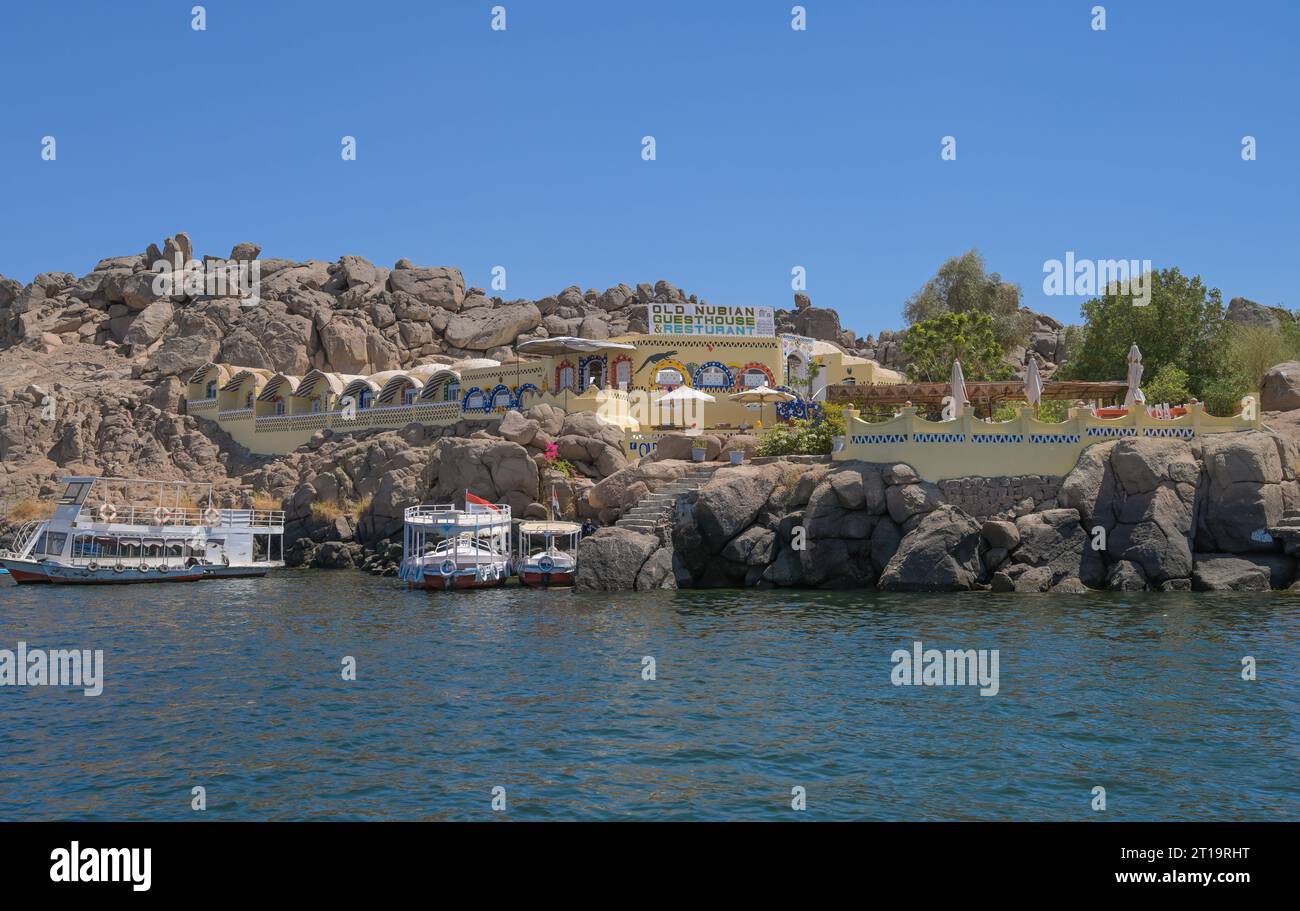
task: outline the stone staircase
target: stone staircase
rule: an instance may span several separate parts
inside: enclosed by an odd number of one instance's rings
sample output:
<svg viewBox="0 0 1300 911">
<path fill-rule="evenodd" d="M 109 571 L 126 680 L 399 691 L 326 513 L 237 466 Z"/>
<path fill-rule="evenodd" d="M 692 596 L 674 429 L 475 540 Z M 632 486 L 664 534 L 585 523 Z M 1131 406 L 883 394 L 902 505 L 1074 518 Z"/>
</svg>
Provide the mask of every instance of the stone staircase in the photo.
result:
<svg viewBox="0 0 1300 911">
<path fill-rule="evenodd" d="M 647 534 L 653 534 L 658 525 L 671 520 L 677 499 L 682 495 L 697 489 L 709 481 L 717 468 L 722 467 L 723 463 L 707 463 L 693 466 L 682 477 L 645 495 L 616 521 L 615 527 L 624 528 Z"/>
<path fill-rule="evenodd" d="M 1282 544 L 1284 554 L 1295 555 L 1300 552 L 1300 510 L 1286 510 L 1283 517 L 1278 525 L 1267 529 L 1268 533 L 1278 542 Z"/>
</svg>

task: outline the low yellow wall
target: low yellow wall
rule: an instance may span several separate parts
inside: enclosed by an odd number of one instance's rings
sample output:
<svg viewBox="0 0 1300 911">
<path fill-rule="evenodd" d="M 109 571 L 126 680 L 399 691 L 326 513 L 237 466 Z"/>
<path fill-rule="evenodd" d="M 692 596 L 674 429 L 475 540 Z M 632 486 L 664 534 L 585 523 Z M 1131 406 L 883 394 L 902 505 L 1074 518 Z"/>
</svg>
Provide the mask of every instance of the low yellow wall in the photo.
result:
<svg viewBox="0 0 1300 911">
<path fill-rule="evenodd" d="M 1207 415 L 1201 404 L 1193 404 L 1184 416 L 1169 420 L 1151 418 L 1142 410 L 1117 419 L 1101 419 L 1078 409 L 1070 409 L 1068 419 L 1060 424 L 1036 421 L 1030 408 L 1022 408 L 1017 418 L 1007 422 L 988 423 L 975 419 L 969 406 L 955 421 L 931 422 L 918 416 L 916 408 L 905 408 L 893 419 L 876 423 L 861 421 L 856 410 L 846 409 L 846 447 L 833 457 L 881 463 L 907 463 L 925 480 L 936 481 L 964 477 L 991 477 L 1033 474 L 1065 476 L 1074 467 L 1081 452 L 1091 444 L 1119 438 L 1192 438 L 1206 434 L 1258 429 L 1262 426 L 1256 408 L 1253 419 L 1242 416 L 1223 418 Z"/>
</svg>

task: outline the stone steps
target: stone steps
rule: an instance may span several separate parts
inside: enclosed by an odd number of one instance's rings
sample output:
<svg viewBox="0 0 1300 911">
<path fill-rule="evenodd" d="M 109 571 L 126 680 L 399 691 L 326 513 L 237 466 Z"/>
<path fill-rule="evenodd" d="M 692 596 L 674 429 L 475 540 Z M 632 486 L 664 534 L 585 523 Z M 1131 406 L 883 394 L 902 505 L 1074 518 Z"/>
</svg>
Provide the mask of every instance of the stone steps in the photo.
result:
<svg viewBox="0 0 1300 911">
<path fill-rule="evenodd" d="M 658 526 L 671 518 L 679 497 L 698 489 L 711 479 L 715 467 L 692 467 L 685 475 L 671 483 L 646 494 L 617 520 L 614 526 L 647 533 L 653 533 Z"/>
</svg>

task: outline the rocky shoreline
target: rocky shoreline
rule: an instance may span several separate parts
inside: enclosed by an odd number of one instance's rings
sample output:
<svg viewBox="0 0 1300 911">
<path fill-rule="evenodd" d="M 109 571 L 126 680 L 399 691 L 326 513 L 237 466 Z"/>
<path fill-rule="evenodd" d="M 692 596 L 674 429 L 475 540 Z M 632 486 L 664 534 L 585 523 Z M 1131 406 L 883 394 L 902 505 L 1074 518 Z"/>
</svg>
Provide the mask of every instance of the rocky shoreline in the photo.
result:
<svg viewBox="0 0 1300 911">
<path fill-rule="evenodd" d="M 583 291 L 576 285 L 538 300 L 506 299 L 467 285 L 459 269 L 398 261 L 390 270 L 351 255 L 333 262 L 262 259 L 258 244 L 237 244 L 227 257 L 197 256 L 183 232 L 136 254 L 103 258 L 88 274 L 45 272 L 26 284 L 0 279 L 0 547 L 34 505 L 55 495 L 60 477 L 71 473 L 210 481 L 221 504 L 282 506 L 287 512 L 286 557 L 290 564 L 394 574 L 400 555 L 402 509 L 416 503 L 457 499 L 466 488 L 511 505 L 517 517 L 540 517 L 553 486 L 567 515 L 606 526 L 582 543 L 582 587 L 606 590 L 725 586 L 1038 591 L 1288 587 L 1295 581 L 1294 539 L 1300 539 L 1292 411 L 1281 434 L 1230 434 L 1194 442 L 1130 440 L 1091 446 L 1070 475 L 921 481 L 907 465 L 869 465 L 806 457 L 756 459 L 753 437 L 706 438 L 708 463 L 691 463 L 690 440 L 669 435 L 649 458 L 629 458 L 620 432 L 589 414 L 566 415 L 548 406 L 442 429 L 420 425 L 339 435 L 326 430 L 286 457 L 254 456 L 206 420 L 184 413 L 184 377 L 208 361 L 297 373 L 316 368 L 352 374 L 476 355 L 508 360 L 520 342 L 564 333 L 600 339 L 643 328 L 645 302 L 697 302 L 667 280 Z M 797 293 L 793 309 L 776 311 L 777 331 L 802 334 L 894 368 L 904 366 L 898 332 L 863 337 L 843 327 L 838 314 Z M 262 289 L 257 305 L 200 288 L 155 291 L 156 262 L 178 259 L 208 267 L 258 260 Z M 1066 326 L 1035 313 L 1028 347 L 1048 376 L 1068 356 Z M 1282 364 L 1269 375 L 1263 406 L 1300 407 L 1300 364 Z M 1228 318 L 1250 323 L 1282 318 L 1267 308 L 1234 298 Z M 729 466 L 731 451 L 745 452 L 745 464 Z"/>
<path fill-rule="evenodd" d="M 1052 500 L 1024 500 L 1019 506 L 981 520 L 949 502 L 941 486 L 920 480 L 909 466 L 783 459 L 719 468 L 706 485 L 680 496 L 672 519 L 650 533 L 617 527 L 603 529 L 581 543 L 579 586 L 599 590 L 711 587 L 875 588 L 886 591 L 1084 592 L 1099 589 L 1122 591 L 1264 591 L 1291 587 L 1296 581 L 1295 545 L 1271 534 L 1300 508 L 1295 444 L 1276 433 L 1248 432 L 1194 441 L 1125 439 L 1089 447 Z M 1003 479 L 970 479 L 995 489 Z"/>
</svg>

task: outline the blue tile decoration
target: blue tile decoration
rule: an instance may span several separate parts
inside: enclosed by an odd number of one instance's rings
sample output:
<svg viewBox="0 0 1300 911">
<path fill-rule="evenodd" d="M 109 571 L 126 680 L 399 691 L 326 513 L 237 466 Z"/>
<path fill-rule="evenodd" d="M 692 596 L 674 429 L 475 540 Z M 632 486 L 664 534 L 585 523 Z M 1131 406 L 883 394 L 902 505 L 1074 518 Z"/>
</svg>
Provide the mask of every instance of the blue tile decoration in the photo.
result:
<svg viewBox="0 0 1300 911">
<path fill-rule="evenodd" d="M 852 444 L 858 445 L 862 444 L 871 445 L 898 443 L 904 443 L 908 441 L 908 434 L 858 434 L 852 435 L 851 440 Z"/>
<path fill-rule="evenodd" d="M 1077 434 L 1060 433 L 1056 434 L 1030 434 L 1030 443 L 1047 444 L 1079 444 L 1081 437 Z"/>
<path fill-rule="evenodd" d="M 914 435 L 916 443 L 960 443 L 965 442 L 965 433 L 918 433 Z"/>
<path fill-rule="evenodd" d="M 1092 437 L 1129 437 L 1136 436 L 1136 428 L 1130 427 L 1087 427 L 1087 436 Z"/>
<path fill-rule="evenodd" d="M 1144 428 L 1144 436 L 1148 437 L 1193 439 L 1196 431 L 1192 428 Z"/>
<path fill-rule="evenodd" d="M 972 434 L 972 441 L 976 443 L 1013 444 L 1024 443 L 1024 438 L 1023 434 L 1015 434 L 1007 433 L 1005 434 Z"/>
</svg>

